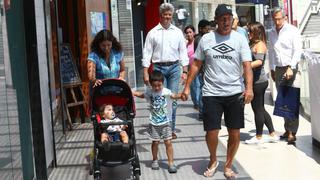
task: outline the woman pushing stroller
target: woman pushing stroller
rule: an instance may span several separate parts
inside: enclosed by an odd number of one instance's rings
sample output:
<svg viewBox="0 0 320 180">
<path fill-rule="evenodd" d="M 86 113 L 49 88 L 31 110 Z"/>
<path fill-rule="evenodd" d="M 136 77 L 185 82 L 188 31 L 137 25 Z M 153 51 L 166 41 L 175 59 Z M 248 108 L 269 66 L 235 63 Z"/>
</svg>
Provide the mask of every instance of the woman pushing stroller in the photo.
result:
<svg viewBox="0 0 320 180">
<path fill-rule="evenodd" d="M 90 155 L 90 174 L 94 173 L 93 175 L 96 180 L 100 180 L 101 176 L 101 166 L 112 167 L 119 165 L 131 163 L 133 174 L 133 179 L 138 179 L 141 173 L 140 171 L 139 158 L 136 149 L 133 123 L 133 119 L 135 115 L 135 108 L 133 99 L 130 88 L 124 80 L 125 78 L 125 71 L 124 54 L 121 45 L 117 39 L 115 38 L 110 30 L 101 30 L 95 37 L 91 45 L 91 51 L 88 57 L 87 65 L 88 75 L 90 82 L 90 100 L 91 120 L 93 121 L 94 129 L 94 150 Z M 120 118 L 116 117 L 120 111 L 122 111 Z M 123 143 L 113 143 L 113 141 L 120 141 Z M 116 108 L 116 114 L 114 108 Z"/>
</svg>

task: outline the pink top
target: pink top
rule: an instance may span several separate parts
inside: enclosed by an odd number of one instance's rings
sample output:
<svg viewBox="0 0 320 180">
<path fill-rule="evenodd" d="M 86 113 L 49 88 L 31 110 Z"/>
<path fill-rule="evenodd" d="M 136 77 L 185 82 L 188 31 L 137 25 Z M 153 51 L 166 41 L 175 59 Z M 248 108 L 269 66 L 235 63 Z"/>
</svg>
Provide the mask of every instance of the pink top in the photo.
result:
<svg viewBox="0 0 320 180">
<path fill-rule="evenodd" d="M 192 43 L 187 43 L 187 52 L 189 60 L 189 65 L 191 65 L 194 59 L 194 41 L 190 42 Z"/>
</svg>

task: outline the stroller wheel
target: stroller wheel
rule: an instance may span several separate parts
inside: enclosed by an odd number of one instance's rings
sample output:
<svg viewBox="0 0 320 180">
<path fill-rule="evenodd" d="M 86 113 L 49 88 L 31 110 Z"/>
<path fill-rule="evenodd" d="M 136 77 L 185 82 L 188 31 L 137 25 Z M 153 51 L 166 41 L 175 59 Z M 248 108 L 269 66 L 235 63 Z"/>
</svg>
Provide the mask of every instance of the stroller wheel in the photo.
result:
<svg viewBox="0 0 320 180">
<path fill-rule="evenodd" d="M 101 180 L 101 176 L 100 171 L 99 173 L 95 173 L 94 176 L 94 180 Z"/>
<path fill-rule="evenodd" d="M 133 177 L 134 180 L 139 180 L 140 178 L 140 177 L 139 173 L 135 173 Z"/>
<path fill-rule="evenodd" d="M 140 176 L 141 173 L 139 168 L 135 168 L 134 166 L 133 171 L 133 179 L 135 180 L 139 180 Z"/>
</svg>

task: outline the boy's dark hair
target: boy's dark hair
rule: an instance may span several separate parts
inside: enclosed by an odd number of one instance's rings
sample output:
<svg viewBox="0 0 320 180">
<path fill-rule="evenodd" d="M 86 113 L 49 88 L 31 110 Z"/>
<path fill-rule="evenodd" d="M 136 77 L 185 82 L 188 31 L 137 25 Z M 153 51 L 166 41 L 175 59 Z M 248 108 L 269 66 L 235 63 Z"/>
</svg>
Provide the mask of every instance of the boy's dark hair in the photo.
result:
<svg viewBox="0 0 320 180">
<path fill-rule="evenodd" d="M 209 21 L 205 19 L 203 19 L 199 21 L 198 25 L 198 29 L 205 28 L 203 27 L 210 26 L 211 25 Z"/>
<path fill-rule="evenodd" d="M 160 71 L 154 70 L 150 75 L 149 83 L 150 82 L 151 84 L 152 82 L 157 81 L 164 82 L 164 77 L 162 73 Z"/>
</svg>

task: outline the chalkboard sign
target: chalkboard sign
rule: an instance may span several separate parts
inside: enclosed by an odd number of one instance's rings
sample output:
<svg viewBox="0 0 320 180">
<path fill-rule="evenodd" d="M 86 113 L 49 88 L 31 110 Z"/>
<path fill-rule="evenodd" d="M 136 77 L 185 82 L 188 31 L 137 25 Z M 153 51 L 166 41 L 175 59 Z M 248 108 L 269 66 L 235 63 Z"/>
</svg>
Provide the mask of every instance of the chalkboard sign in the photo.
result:
<svg viewBox="0 0 320 180">
<path fill-rule="evenodd" d="M 69 45 L 65 44 L 62 44 L 60 47 L 60 68 L 62 79 L 63 86 L 64 85 L 76 84 L 81 83 L 81 79 L 80 78 L 79 73 L 75 64 L 74 63 L 72 53 L 70 48 Z"/>
</svg>

